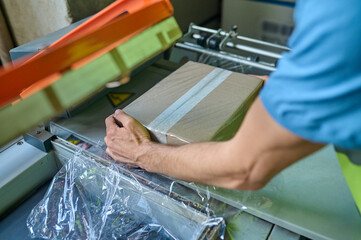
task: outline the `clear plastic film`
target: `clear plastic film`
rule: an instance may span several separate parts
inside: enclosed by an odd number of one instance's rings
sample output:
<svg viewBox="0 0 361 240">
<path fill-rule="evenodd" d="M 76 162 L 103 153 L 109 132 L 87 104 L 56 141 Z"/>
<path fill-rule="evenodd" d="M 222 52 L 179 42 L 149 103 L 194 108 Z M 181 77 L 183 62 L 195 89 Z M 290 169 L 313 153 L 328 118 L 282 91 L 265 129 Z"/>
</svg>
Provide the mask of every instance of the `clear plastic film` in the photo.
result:
<svg viewBox="0 0 361 240">
<path fill-rule="evenodd" d="M 87 150 L 81 150 L 74 145 L 62 140 L 55 143 L 55 151 L 63 166 L 54 178 L 45 196 L 32 211 L 28 218 L 27 223 L 31 237 L 49 239 L 201 239 L 223 239 L 225 232 L 225 223 L 224 218 L 216 216 L 211 206 L 212 202 L 209 194 L 190 189 L 166 177 L 155 174 L 148 173 L 142 169 L 131 167 L 115 162 L 104 154 L 97 146 L 93 146 Z"/>
<path fill-rule="evenodd" d="M 199 59 L 198 57 L 197 62 L 202 63 L 231 71 L 245 74 L 262 75 L 269 75 L 271 71 L 267 70 L 264 70 L 260 68 L 254 67 L 246 64 L 240 63 L 230 60 L 215 56 L 212 56 L 206 53 L 202 53 L 204 54 L 200 54 Z M 256 61 L 257 57 L 252 57 L 248 59 L 245 60 L 252 61 Z"/>
</svg>

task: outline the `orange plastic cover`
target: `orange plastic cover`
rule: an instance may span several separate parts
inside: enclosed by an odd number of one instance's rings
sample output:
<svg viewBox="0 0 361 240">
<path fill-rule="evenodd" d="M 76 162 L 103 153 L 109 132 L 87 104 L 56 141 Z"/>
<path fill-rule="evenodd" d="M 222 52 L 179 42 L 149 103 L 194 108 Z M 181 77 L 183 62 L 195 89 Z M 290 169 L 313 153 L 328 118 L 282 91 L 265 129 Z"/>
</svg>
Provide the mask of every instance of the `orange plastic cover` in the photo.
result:
<svg viewBox="0 0 361 240">
<path fill-rule="evenodd" d="M 168 0 L 118 0 L 66 35 L 54 43 L 49 47 L 27 61 L 16 64 L 12 67 L 5 69 L 0 69 L 0 81 L 1 85 L 0 92 L 0 107 L 5 106 L 18 98 L 22 91 L 37 82 L 42 80 L 47 81 L 51 84 L 55 81 L 54 76 L 58 78 L 62 75 L 60 73 L 71 68 L 74 64 L 81 61 L 85 61 L 93 56 L 115 47 L 147 28 L 167 18 L 173 14 L 173 10 L 172 6 Z M 48 85 L 42 81 L 40 89 Z"/>
</svg>

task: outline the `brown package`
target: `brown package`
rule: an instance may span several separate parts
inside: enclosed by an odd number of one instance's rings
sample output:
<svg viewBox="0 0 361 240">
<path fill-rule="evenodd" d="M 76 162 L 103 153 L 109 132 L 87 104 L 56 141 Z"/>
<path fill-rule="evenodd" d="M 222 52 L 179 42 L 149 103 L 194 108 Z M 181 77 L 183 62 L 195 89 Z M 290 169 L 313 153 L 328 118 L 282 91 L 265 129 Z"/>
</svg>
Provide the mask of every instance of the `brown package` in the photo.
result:
<svg viewBox="0 0 361 240">
<path fill-rule="evenodd" d="M 249 107 L 257 95 L 263 84 L 262 80 L 254 77 L 217 68 L 211 66 L 193 62 L 189 62 L 171 74 L 133 102 L 124 109 L 126 113 L 135 118 L 149 130 L 153 138 L 159 142 L 178 145 L 192 142 L 213 141 L 221 141 L 231 139 L 237 131 Z"/>
</svg>

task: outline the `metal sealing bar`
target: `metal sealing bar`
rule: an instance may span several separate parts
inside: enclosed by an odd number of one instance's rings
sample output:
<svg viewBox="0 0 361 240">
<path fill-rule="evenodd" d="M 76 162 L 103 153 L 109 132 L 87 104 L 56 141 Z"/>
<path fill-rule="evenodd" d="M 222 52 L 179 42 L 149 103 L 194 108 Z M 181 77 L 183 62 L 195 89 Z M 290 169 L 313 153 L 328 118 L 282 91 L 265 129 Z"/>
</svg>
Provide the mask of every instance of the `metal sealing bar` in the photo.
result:
<svg viewBox="0 0 361 240">
<path fill-rule="evenodd" d="M 218 52 L 211 50 L 207 49 L 203 49 L 199 47 L 192 46 L 189 44 L 180 43 L 176 43 L 176 45 L 174 46 L 184 49 L 200 53 L 206 54 L 210 56 L 217 57 L 231 61 L 239 63 L 258 68 L 269 71 L 274 71 L 277 69 L 274 67 L 265 65 L 255 62 L 244 59 L 239 58 L 239 56 L 230 54 L 228 53 Z"/>
<path fill-rule="evenodd" d="M 226 46 L 232 48 L 249 52 L 261 55 L 278 59 L 282 58 L 282 56 L 283 55 L 279 54 L 264 50 L 240 44 L 235 44 L 231 42 L 227 42 Z"/>
</svg>

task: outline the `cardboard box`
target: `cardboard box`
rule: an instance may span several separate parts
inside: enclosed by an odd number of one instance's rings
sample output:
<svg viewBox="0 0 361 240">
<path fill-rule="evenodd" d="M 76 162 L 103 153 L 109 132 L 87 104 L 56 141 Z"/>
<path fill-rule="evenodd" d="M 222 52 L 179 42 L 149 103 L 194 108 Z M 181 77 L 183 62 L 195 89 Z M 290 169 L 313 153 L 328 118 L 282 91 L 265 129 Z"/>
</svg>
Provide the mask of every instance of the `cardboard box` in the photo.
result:
<svg viewBox="0 0 361 240">
<path fill-rule="evenodd" d="M 211 141 L 220 141 L 232 138 L 237 131 L 244 117 L 247 110 L 257 95 L 262 86 L 263 81 L 257 78 L 242 74 L 233 72 L 194 62 L 188 62 L 148 91 L 125 108 L 124 111 L 135 118 L 147 128 L 151 133 L 153 138 L 162 143 L 174 144 L 177 145 L 192 142 Z"/>
</svg>

